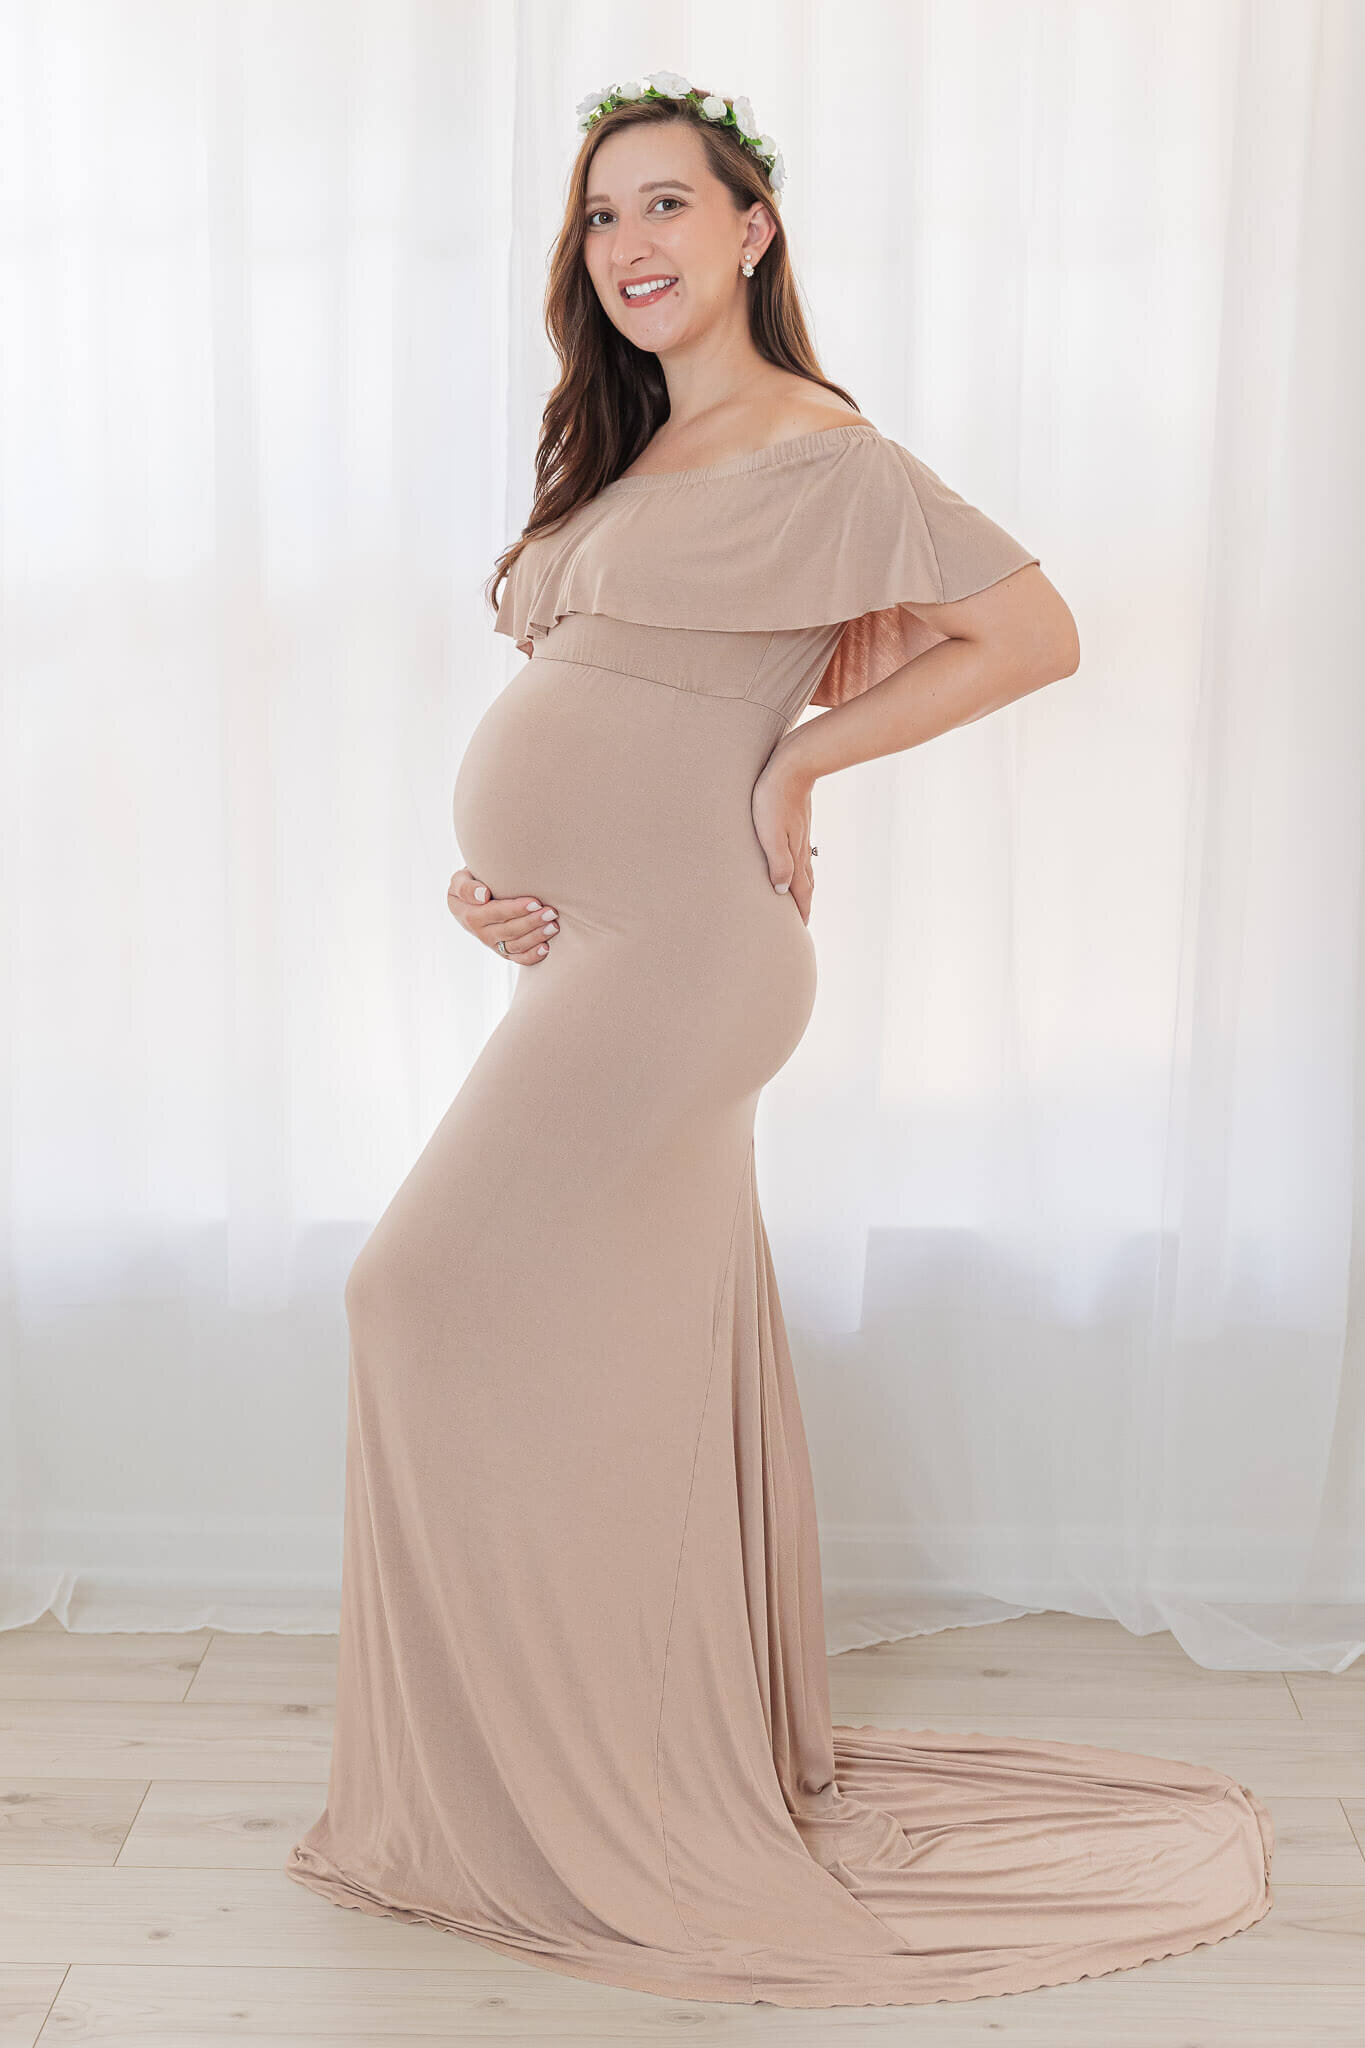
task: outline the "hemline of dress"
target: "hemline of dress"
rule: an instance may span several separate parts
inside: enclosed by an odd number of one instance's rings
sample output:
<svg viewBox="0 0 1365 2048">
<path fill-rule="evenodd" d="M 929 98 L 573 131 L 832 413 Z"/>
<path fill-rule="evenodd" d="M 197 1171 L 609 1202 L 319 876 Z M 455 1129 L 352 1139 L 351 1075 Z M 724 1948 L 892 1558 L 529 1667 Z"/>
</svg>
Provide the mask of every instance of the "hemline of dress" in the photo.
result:
<svg viewBox="0 0 1365 2048">
<path fill-rule="evenodd" d="M 768 2004 L 787 2010 L 952 2003 L 1039 1990 L 1114 1974 L 1210 1946 L 1252 1927 L 1270 1911 L 1275 1901 L 1269 1883 L 1272 1825 L 1268 1811 L 1250 1788 L 1242 1787 L 1259 1826 L 1264 1851 L 1265 1893 L 1252 1907 L 1212 1933 L 1162 1946 L 1137 1940 L 1093 1968 L 1066 1967 L 1040 1974 L 1035 1966 L 1005 1966 L 974 1984 L 942 1989 L 918 1986 L 888 1991 L 884 1979 L 880 1983 L 863 1976 L 843 1987 L 791 1986 L 757 1979 L 749 1958 L 772 1952 L 761 1949 L 744 1954 L 745 1973 L 719 1971 L 704 1981 L 681 1976 L 675 1981 L 656 1971 L 633 1972 L 605 1959 L 554 1957 L 467 1927 L 438 1914 L 397 1901 L 373 1885 L 347 1875 L 313 1849 L 293 1848 L 283 1868 L 288 1877 L 337 1905 L 406 1922 L 426 1924 L 468 1940 L 492 1952 L 554 1974 L 663 1997 L 723 2003 Z"/>
</svg>

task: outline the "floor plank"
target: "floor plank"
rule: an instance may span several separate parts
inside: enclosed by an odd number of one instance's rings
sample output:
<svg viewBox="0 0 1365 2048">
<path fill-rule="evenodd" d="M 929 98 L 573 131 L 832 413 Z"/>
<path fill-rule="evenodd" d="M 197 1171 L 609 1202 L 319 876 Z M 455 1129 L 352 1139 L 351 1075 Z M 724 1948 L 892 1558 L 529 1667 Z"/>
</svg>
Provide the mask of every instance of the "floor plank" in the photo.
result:
<svg viewBox="0 0 1365 2048">
<path fill-rule="evenodd" d="M 172 1704 L 93 1700 L 12 1701 L 0 1704 L 0 1778 L 44 1776 L 156 1779 L 326 1780 L 330 1752 L 332 1715 L 329 1707 L 299 1703 Z"/>
<path fill-rule="evenodd" d="M 316 1967 L 340 1963 L 461 1970 L 487 1966 L 488 1952 L 443 1930 L 337 1906 L 288 1878 L 282 1870 L 148 1870 L 119 1866 L 104 1870 L 44 1866 L 0 1871 L 0 1962 L 36 1964 L 73 1963 L 140 1963 Z"/>
<path fill-rule="evenodd" d="M 182 1701 L 212 1640 L 210 1630 L 186 1634 L 88 1634 L 34 1625 L 0 1632 L 0 1700 L 102 1699 L 108 1701 Z"/>
<path fill-rule="evenodd" d="M 33 1778 L 0 1782 L 0 1865 L 47 1863 L 112 1865 L 148 1789 L 146 1781 Z"/>
<path fill-rule="evenodd" d="M 0 2048 L 33 2048 L 67 1972 L 60 1966 L 0 1966 Z"/>
<path fill-rule="evenodd" d="M 1365 1880 L 1365 1855 L 1339 1800 L 1329 1798 L 1270 1797 L 1262 1802 L 1268 1806 L 1275 1831 L 1273 1883 L 1358 1884 Z"/>
<path fill-rule="evenodd" d="M 155 1783 L 143 1803 L 116 1859 L 120 1867 L 163 1868 L 246 1868 L 278 1870 L 293 1841 L 317 1818 L 325 1802 L 325 1787 L 315 1783 L 185 1781 Z M 1338 1802 L 1330 1802 L 1347 1843 L 1354 1849 L 1354 1840 Z"/>
<path fill-rule="evenodd" d="M 330 1705 L 335 1695 L 338 1644 L 336 1636 L 234 1635 L 218 1634 L 208 1648 L 186 1696 L 191 1703 L 209 1704 L 229 1702 L 301 1703 Z"/>
<path fill-rule="evenodd" d="M 1360 1727 L 1365 1725 L 1365 1658 L 1361 1658 L 1344 1673 L 1286 1673 L 1287 1688 L 1304 1719 L 1319 1720 Z"/>
<path fill-rule="evenodd" d="M 1341 1803 L 1345 1816 L 1358 1844 L 1365 1856 L 1365 1798 L 1344 1798 Z"/>
</svg>

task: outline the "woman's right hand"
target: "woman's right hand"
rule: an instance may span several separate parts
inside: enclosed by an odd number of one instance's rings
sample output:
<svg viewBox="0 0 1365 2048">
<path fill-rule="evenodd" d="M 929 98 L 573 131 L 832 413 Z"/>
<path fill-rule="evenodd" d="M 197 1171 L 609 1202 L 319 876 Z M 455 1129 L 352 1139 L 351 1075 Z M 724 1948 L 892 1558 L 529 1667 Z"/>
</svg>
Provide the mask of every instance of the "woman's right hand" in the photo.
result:
<svg viewBox="0 0 1365 2048">
<path fill-rule="evenodd" d="M 459 924 L 495 951 L 500 939 L 506 942 L 506 955 L 521 964 L 535 964 L 548 955 L 549 941 L 559 929 L 557 914 L 534 897 L 493 897 L 491 890 L 464 867 L 452 876 L 447 894 L 448 907 Z"/>
</svg>

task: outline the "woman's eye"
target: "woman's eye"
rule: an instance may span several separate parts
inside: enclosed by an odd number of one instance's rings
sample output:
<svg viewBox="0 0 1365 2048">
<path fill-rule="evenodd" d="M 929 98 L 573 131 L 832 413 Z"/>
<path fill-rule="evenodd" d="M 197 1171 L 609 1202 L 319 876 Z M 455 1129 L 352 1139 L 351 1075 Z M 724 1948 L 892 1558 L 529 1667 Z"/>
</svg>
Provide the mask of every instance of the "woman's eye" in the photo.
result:
<svg viewBox="0 0 1365 2048">
<path fill-rule="evenodd" d="M 610 217 L 610 209 L 596 209 L 586 217 L 586 227 L 591 228 L 600 220 Z M 667 205 L 675 207 L 682 207 L 685 203 L 674 195 L 661 195 L 659 199 L 654 202 L 655 205 Z"/>
</svg>

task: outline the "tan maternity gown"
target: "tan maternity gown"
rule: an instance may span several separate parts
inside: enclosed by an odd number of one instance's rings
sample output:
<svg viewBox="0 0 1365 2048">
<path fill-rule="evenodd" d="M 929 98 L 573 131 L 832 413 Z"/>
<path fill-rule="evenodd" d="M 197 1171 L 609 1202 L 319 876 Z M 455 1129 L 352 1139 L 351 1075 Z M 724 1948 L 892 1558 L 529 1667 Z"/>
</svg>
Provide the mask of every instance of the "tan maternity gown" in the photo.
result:
<svg viewBox="0 0 1365 2048">
<path fill-rule="evenodd" d="M 1271 1823 L 1254 1793 L 1212 1768 L 1062 1742 L 831 1723 L 814 1493 L 788 1342 L 754 1181 L 757 1096 L 802 1039 L 816 993 L 815 949 L 794 899 L 773 889 L 750 813 L 751 789 L 775 742 L 808 703 L 840 703 L 938 639 L 906 606 L 968 596 L 1037 558 L 872 425 L 851 423 L 681 474 L 620 477 L 519 556 L 496 625 L 533 653 L 483 715 L 457 773 L 454 814 L 461 855 L 497 895 L 533 891 L 562 916 L 546 960 L 519 971 L 509 1008 L 353 1265 L 345 1291 L 351 1341 L 339 1690 L 327 1806 L 287 1859 L 288 1874 L 338 1904 L 433 1925 L 553 1972 L 669 1996 L 811 2008 L 959 2000 L 1069 1981 L 1184 1952 L 1249 1927 L 1270 1908 Z"/>
</svg>

